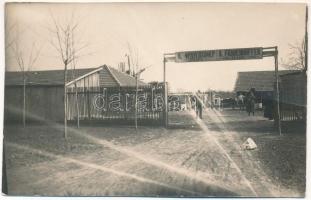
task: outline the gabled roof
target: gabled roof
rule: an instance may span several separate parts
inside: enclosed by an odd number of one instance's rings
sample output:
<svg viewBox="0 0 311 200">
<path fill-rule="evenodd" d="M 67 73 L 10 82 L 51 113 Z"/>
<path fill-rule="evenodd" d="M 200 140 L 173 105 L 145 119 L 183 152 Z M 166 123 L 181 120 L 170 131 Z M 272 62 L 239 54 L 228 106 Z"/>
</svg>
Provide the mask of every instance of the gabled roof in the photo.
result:
<svg viewBox="0 0 311 200">
<path fill-rule="evenodd" d="M 26 84 L 29 85 L 64 85 L 64 70 L 45 70 L 43 71 L 30 71 L 26 72 L 27 77 L 27 81 Z M 23 76 L 22 72 L 18 71 L 8 71 L 6 72 L 5 73 L 5 85 L 23 85 Z M 98 68 L 84 68 L 82 69 L 76 69 L 75 72 L 75 78 L 76 78 L 97 69 Z M 68 70 L 68 77 L 67 75 L 68 82 L 72 80 L 73 80 L 73 70 Z"/>
<path fill-rule="evenodd" d="M 68 84 L 83 77 L 93 73 L 94 72 L 99 72 L 100 80 L 100 85 L 104 87 L 132 87 L 136 86 L 136 80 L 134 77 L 127 74 L 119 71 L 114 68 L 105 65 L 98 68 L 91 68 L 75 69 L 75 76 L 73 76 L 73 70 L 68 70 L 67 83 Z M 44 71 L 32 71 L 26 72 L 27 78 L 26 85 L 35 85 L 52 86 L 64 85 L 64 70 L 46 70 Z M 13 72 L 7 71 L 5 74 L 5 85 L 18 86 L 23 85 L 23 76 L 22 72 L 18 71 Z M 138 85 L 148 85 L 141 81 L 138 81 Z"/>
<path fill-rule="evenodd" d="M 122 72 L 121 72 L 114 68 L 106 66 L 104 66 L 103 70 L 107 70 L 107 72 L 111 74 L 113 78 L 119 87 L 132 87 L 136 86 L 136 79 L 134 77 Z M 138 85 L 149 85 L 139 80 L 138 81 Z M 101 83 L 101 84 L 105 85 L 105 82 Z"/>
<path fill-rule="evenodd" d="M 245 92 L 250 90 L 250 88 L 255 88 L 256 91 L 273 91 L 275 79 L 275 71 L 248 71 L 244 72 L 238 72 L 238 76 L 235 85 L 234 91 L 238 92 L 239 91 L 245 91 Z M 279 70 L 279 75 L 290 74 L 288 73 L 298 72 L 295 70 L 281 70 L 280 72 Z"/>
</svg>

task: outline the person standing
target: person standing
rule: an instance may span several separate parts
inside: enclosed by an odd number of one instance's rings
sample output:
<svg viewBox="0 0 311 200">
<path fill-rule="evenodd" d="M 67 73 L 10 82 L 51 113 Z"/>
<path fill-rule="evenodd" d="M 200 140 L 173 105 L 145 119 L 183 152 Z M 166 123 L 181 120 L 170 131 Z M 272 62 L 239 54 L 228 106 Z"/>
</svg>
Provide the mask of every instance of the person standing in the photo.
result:
<svg viewBox="0 0 311 200">
<path fill-rule="evenodd" d="M 246 109 L 248 113 L 249 117 L 251 112 L 252 113 L 254 117 L 255 105 L 255 98 L 256 100 L 255 93 L 255 89 L 253 88 L 248 92 L 247 99 L 247 109 Z"/>
<path fill-rule="evenodd" d="M 237 100 L 239 107 L 240 111 L 244 109 L 244 95 L 241 93 L 240 93 L 237 98 Z"/>
<path fill-rule="evenodd" d="M 201 101 L 197 98 L 196 101 L 196 116 L 200 118 L 201 120 L 202 118 L 202 114 L 203 106 Z"/>
<path fill-rule="evenodd" d="M 191 102 L 191 109 L 194 109 L 192 110 L 196 111 L 196 100 L 195 96 L 191 96 L 190 100 Z"/>
</svg>

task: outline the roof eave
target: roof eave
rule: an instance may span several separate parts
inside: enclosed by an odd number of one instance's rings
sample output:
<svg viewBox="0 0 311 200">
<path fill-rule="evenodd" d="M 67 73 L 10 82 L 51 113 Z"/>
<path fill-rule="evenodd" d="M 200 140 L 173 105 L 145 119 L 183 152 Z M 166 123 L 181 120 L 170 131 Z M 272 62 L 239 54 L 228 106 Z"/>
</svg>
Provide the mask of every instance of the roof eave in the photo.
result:
<svg viewBox="0 0 311 200">
<path fill-rule="evenodd" d="M 103 66 L 101 66 L 96 69 L 90 72 L 78 77 L 75 79 L 67 83 L 66 82 L 66 87 L 67 87 L 72 84 L 84 78 L 97 72 L 103 69 Z"/>
</svg>

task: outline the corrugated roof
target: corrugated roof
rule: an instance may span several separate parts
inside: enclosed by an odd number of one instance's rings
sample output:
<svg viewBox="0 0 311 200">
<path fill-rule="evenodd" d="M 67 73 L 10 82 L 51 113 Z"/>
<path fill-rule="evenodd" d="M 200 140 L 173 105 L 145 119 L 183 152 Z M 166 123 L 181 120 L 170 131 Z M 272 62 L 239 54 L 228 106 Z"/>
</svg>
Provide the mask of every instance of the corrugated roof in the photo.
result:
<svg viewBox="0 0 311 200">
<path fill-rule="evenodd" d="M 121 72 L 114 68 L 105 65 L 101 66 L 102 70 L 100 70 L 100 85 L 104 87 L 132 87 L 136 86 L 136 82 L 135 78 L 125 73 Z M 27 85 L 46 85 L 44 86 L 53 85 L 64 85 L 64 70 L 47 70 L 43 71 L 32 71 L 26 72 L 27 76 Z M 22 72 L 18 71 L 12 72 L 7 71 L 5 74 L 5 85 L 23 85 L 23 79 Z M 85 68 L 81 69 L 75 69 L 75 78 L 77 78 L 93 71 L 100 68 Z M 68 82 L 73 81 L 73 70 L 68 70 Z M 137 81 L 139 85 L 148 85 L 141 81 Z"/>
<path fill-rule="evenodd" d="M 46 70 L 44 71 L 32 71 L 26 72 L 27 78 L 27 85 L 64 85 L 64 70 Z M 5 73 L 5 85 L 23 85 L 23 79 L 22 72 L 18 71 L 10 72 L 12 71 L 8 71 L 6 72 Z M 75 72 L 75 78 L 76 78 L 97 69 L 98 68 L 84 68 L 82 69 L 76 69 Z M 68 70 L 68 82 L 73 80 L 73 70 Z"/>
<path fill-rule="evenodd" d="M 238 75 L 235 86 L 234 91 L 249 91 L 251 87 L 252 88 L 255 88 L 256 91 L 273 91 L 274 84 L 275 80 L 275 72 L 273 71 L 247 71 L 245 72 L 238 72 Z M 279 70 L 279 75 L 290 74 L 288 73 L 298 72 L 295 70 L 281 70 L 280 72 Z"/>
</svg>

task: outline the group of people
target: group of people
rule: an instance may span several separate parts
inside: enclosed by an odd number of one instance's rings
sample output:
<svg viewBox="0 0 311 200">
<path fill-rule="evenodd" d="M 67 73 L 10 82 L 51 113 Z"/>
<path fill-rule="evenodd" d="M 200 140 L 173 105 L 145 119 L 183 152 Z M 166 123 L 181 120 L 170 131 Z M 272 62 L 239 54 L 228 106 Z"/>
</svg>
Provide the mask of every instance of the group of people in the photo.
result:
<svg viewBox="0 0 311 200">
<path fill-rule="evenodd" d="M 240 110 L 244 110 L 244 106 L 245 107 L 249 117 L 252 113 L 254 117 L 255 109 L 255 104 L 256 100 L 255 93 L 255 88 L 251 88 L 249 92 L 248 92 L 246 96 L 245 97 L 242 93 L 238 94 L 237 98 L 236 100 Z"/>
<path fill-rule="evenodd" d="M 252 114 L 254 117 L 255 111 L 255 104 L 256 100 L 255 91 L 256 93 L 255 88 L 251 88 L 247 93 L 245 96 L 241 93 L 238 94 L 236 100 L 238 106 L 241 111 L 245 109 L 246 107 L 246 110 L 249 116 Z M 204 107 L 204 103 L 196 96 L 192 96 L 191 99 L 191 103 L 193 110 L 194 108 L 196 112 L 196 116 L 202 119 L 202 112 Z"/>
</svg>

